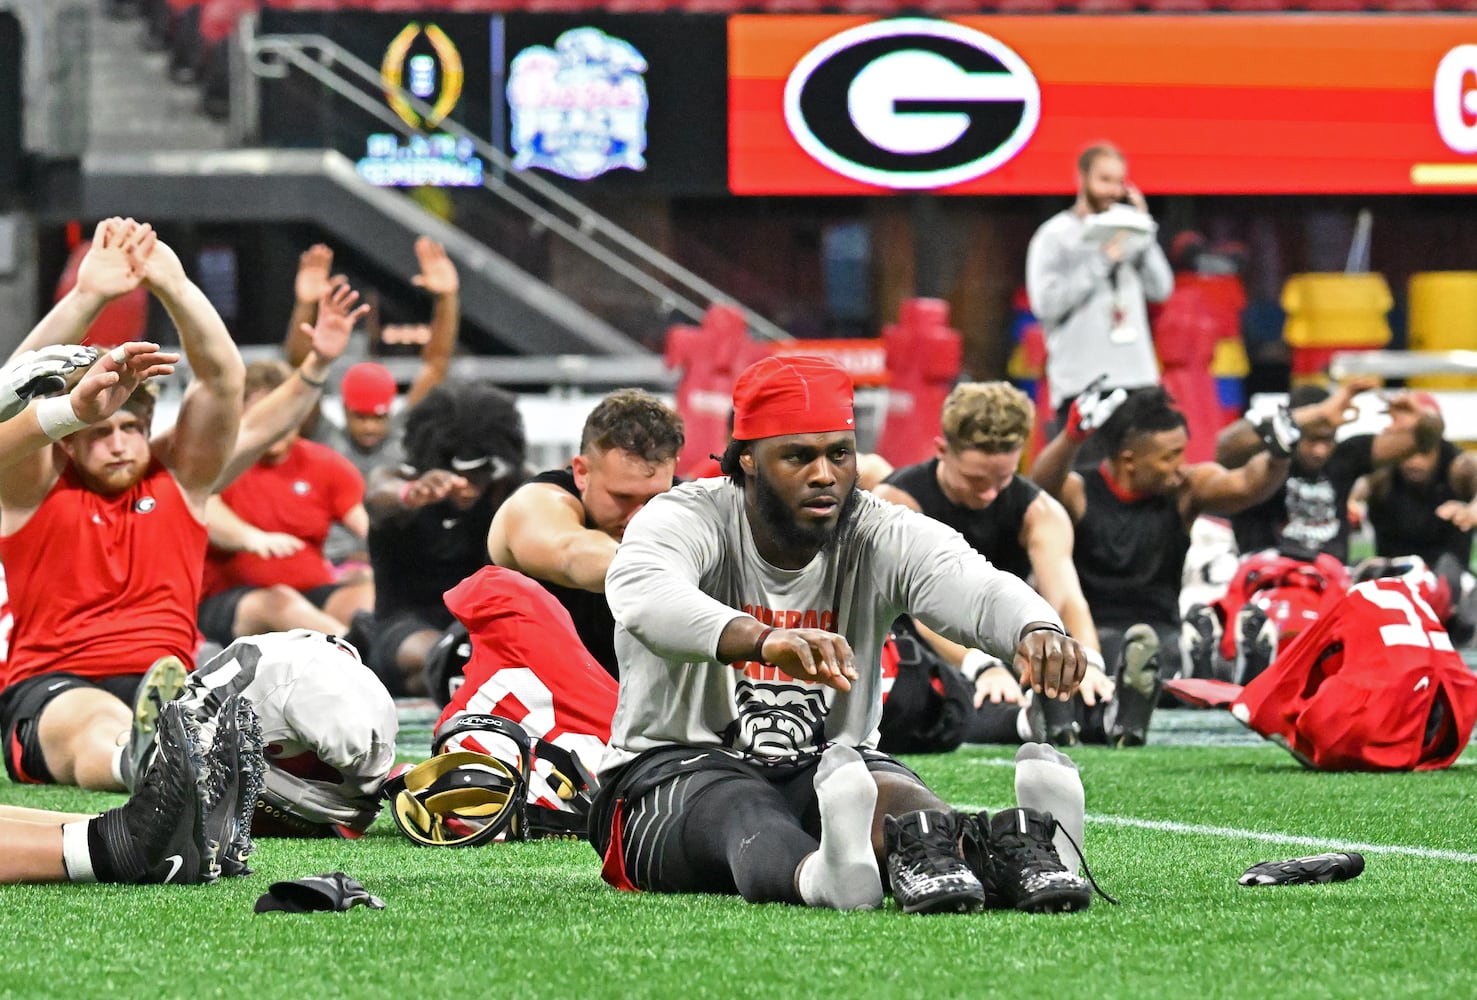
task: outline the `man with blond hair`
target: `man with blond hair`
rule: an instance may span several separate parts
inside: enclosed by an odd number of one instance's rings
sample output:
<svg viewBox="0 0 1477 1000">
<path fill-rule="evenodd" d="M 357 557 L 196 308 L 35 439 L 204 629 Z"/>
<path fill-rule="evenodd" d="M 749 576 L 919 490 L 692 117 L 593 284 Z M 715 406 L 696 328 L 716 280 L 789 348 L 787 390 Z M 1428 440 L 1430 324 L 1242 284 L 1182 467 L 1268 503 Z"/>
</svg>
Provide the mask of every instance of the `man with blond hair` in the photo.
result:
<svg viewBox="0 0 1477 1000">
<path fill-rule="evenodd" d="M 1032 582 L 1083 646 L 1089 662 L 1077 699 L 1089 708 L 1113 697 L 1113 684 L 1104 671 L 1096 630 L 1072 563 L 1073 527 L 1063 506 L 1018 472 L 1024 447 L 1034 425 L 1035 409 L 1025 394 L 1004 381 L 959 384 L 946 399 L 942 413 L 942 435 L 935 439 L 935 457 L 896 471 L 875 492 L 879 497 L 917 510 L 959 531 L 973 548 L 996 566 Z M 916 620 L 903 627 L 920 635 L 940 658 L 963 673 L 974 684 L 977 713 L 969 736 L 980 741 L 1023 738 L 1032 730 L 1018 719 L 1024 695 L 1010 668 L 979 650 L 952 643 Z M 1065 743 L 1077 743 L 1076 707 L 1067 701 L 1048 705 L 1043 698 L 1031 719 L 1037 737 Z"/>
</svg>

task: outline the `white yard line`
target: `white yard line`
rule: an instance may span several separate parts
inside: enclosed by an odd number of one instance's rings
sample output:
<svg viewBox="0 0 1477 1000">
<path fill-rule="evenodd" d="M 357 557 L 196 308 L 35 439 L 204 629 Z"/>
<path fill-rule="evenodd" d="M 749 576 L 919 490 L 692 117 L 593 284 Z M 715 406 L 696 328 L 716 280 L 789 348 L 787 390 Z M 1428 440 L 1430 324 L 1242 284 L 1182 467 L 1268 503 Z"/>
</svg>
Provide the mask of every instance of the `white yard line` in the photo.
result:
<svg viewBox="0 0 1477 1000">
<path fill-rule="evenodd" d="M 1088 823 L 1225 839 L 1238 839 L 1318 848 L 1322 851 L 1341 850 L 1373 854 L 1398 855 L 1465 864 L 1477 864 L 1477 853 L 1403 845 L 1380 844 L 1345 841 L 1332 836 L 1322 838 L 1241 828 L 1088 813 L 1086 819 Z M 986 807 L 974 805 L 956 805 L 957 810 L 975 812 L 988 808 L 992 813 L 1002 807 Z"/>
</svg>

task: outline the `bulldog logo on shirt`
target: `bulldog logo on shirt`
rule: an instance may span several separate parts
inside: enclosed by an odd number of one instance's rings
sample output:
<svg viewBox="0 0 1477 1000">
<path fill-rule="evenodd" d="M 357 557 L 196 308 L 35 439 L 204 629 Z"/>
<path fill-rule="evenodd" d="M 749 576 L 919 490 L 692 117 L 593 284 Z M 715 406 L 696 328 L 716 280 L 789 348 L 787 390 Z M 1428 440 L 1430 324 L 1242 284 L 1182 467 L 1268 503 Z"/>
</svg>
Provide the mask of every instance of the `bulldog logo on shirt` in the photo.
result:
<svg viewBox="0 0 1477 1000">
<path fill-rule="evenodd" d="M 145 514 L 149 513 L 155 509 L 157 505 L 156 500 L 150 496 L 145 496 L 138 499 L 133 508 L 136 513 Z"/>
<path fill-rule="evenodd" d="M 310 485 L 307 481 L 301 480 L 296 480 L 292 485 L 292 491 L 299 496 L 307 496 L 310 491 Z"/>
</svg>

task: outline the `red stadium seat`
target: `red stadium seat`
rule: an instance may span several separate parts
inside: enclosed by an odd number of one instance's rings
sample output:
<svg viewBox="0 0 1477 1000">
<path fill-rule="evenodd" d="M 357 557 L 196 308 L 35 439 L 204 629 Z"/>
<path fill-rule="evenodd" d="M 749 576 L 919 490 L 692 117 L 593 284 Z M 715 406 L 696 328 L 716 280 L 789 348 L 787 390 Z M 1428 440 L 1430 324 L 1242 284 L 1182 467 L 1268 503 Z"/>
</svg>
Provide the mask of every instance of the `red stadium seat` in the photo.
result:
<svg viewBox="0 0 1477 1000">
<path fill-rule="evenodd" d="M 1364 0 L 1294 0 L 1294 7 L 1312 12 L 1356 12 L 1368 9 L 1372 5 Z"/>
<path fill-rule="evenodd" d="M 1150 0 L 1148 7 L 1152 11 L 1162 13 L 1191 13 L 1206 12 L 1211 10 L 1210 0 Z"/>
<path fill-rule="evenodd" d="M 890 15 L 897 14 L 903 5 L 902 0 L 837 0 L 837 6 L 840 12 L 851 14 L 867 14 Z"/>
<path fill-rule="evenodd" d="M 1288 0 L 1213 0 L 1214 9 L 1243 13 L 1258 12 L 1275 12 L 1287 10 L 1289 6 Z"/>
<path fill-rule="evenodd" d="M 1077 0 L 1073 7 L 1075 11 L 1088 14 L 1101 14 L 1134 12 L 1137 8 L 1137 0 Z"/>
<path fill-rule="evenodd" d="M 1018 14 L 1055 13 L 1061 5 L 1054 0 L 998 0 L 995 10 L 1003 14 Z"/>
<path fill-rule="evenodd" d="M 1435 0 L 1378 0 L 1379 9 L 1394 12 L 1416 13 L 1435 12 L 1441 10 Z"/>
<path fill-rule="evenodd" d="M 677 8 L 676 0 L 608 0 L 600 6 L 602 10 L 612 13 L 658 13 Z"/>
<path fill-rule="evenodd" d="M 826 0 L 758 0 L 758 8 L 767 13 L 818 13 L 824 11 L 826 4 Z"/>
<path fill-rule="evenodd" d="M 922 0 L 921 8 L 926 14 L 943 16 L 976 13 L 986 13 L 995 10 L 995 4 L 989 0 Z"/>
</svg>

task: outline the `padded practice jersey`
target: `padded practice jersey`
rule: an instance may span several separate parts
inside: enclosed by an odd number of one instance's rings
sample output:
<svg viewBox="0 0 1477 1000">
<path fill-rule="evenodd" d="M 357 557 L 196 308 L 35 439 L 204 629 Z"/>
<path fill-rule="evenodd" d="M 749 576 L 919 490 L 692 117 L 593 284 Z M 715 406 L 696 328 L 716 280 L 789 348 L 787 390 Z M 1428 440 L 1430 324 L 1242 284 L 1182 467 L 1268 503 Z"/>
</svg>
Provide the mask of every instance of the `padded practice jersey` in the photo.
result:
<svg viewBox="0 0 1477 1000">
<path fill-rule="evenodd" d="M 880 651 L 888 629 L 898 614 L 911 614 L 954 641 L 986 649 L 1010 663 L 1022 627 L 1033 620 L 1061 624 L 1052 607 L 1018 578 L 995 568 L 955 531 L 926 516 L 860 493 L 854 516 L 803 569 L 789 570 L 771 566 L 757 552 L 745 511 L 743 489 L 725 478 L 685 484 L 653 499 L 631 522 L 607 576 L 607 597 L 615 617 L 621 680 L 606 771 L 653 747 L 675 744 L 731 747 L 759 761 L 787 762 L 834 742 L 874 747 L 881 713 Z M 731 621 L 743 615 L 783 628 L 817 628 L 845 635 L 853 650 L 859 676 L 848 693 L 790 678 L 768 664 L 750 662 L 722 663 L 715 659 L 720 635 Z"/>
<path fill-rule="evenodd" d="M 1246 686 L 1230 708 L 1237 717 L 1264 736 L 1280 738 L 1294 754 L 1315 768 L 1327 770 L 1416 770 L 1446 767 L 1459 756 L 1469 739 L 1477 709 L 1477 683 L 1431 608 L 1405 579 L 1382 579 L 1358 584 L 1284 650 L 1280 650 L 1272 666 Z"/>
<path fill-rule="evenodd" d="M 197 640 L 196 617 L 207 538 L 206 527 L 195 518 L 171 473 L 156 459 L 137 485 L 113 497 L 87 490 L 70 465 L 25 525 L 0 541 L 14 619 L 10 653 L 3 677 L 6 686 L 44 672 L 66 671 L 91 678 L 143 673 L 157 658 L 171 654 L 192 663 Z"/>
</svg>

